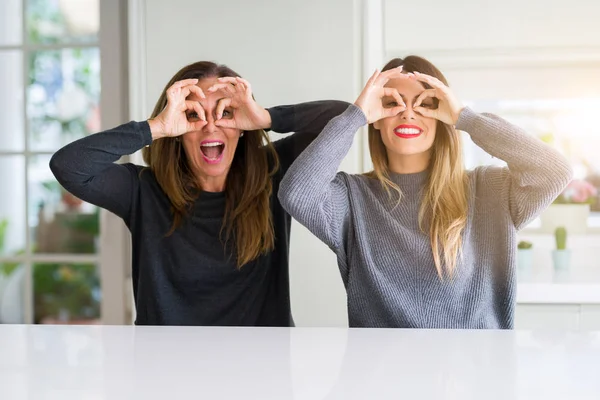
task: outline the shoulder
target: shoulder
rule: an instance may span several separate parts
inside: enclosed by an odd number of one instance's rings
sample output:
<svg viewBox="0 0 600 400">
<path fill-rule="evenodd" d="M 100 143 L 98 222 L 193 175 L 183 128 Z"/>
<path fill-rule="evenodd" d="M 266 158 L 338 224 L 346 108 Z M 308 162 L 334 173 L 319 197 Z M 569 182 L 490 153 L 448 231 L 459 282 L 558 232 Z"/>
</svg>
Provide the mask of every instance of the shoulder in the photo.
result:
<svg viewBox="0 0 600 400">
<path fill-rule="evenodd" d="M 472 186 L 479 188 L 497 188 L 503 185 L 503 184 L 509 176 L 509 171 L 507 167 L 491 165 L 486 165 L 482 166 L 479 166 L 471 170 L 467 171 L 467 175 Z"/>
<path fill-rule="evenodd" d="M 346 186 L 348 190 L 354 193 L 370 193 L 377 192 L 381 188 L 381 184 L 376 178 L 372 176 L 368 173 L 364 174 L 351 174 L 344 172 L 338 172 L 336 176 L 336 181 Z"/>
</svg>

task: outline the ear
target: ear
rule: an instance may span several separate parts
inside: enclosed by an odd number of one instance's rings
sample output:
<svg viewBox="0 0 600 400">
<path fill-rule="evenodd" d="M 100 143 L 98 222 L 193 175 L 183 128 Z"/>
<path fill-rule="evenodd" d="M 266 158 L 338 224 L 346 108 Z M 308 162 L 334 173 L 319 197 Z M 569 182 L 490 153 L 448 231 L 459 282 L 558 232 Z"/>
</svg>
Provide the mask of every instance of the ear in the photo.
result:
<svg viewBox="0 0 600 400">
<path fill-rule="evenodd" d="M 373 125 L 375 129 L 380 130 L 381 125 L 380 121 L 382 120 L 378 120 L 374 122 Z"/>
</svg>

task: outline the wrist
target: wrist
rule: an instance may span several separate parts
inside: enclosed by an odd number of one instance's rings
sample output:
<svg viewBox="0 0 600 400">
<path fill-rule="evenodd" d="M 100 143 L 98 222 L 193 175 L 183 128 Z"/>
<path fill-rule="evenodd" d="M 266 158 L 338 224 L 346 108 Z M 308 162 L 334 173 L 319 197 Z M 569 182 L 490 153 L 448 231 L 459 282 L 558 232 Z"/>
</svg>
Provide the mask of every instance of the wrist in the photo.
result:
<svg viewBox="0 0 600 400">
<path fill-rule="evenodd" d="M 149 125 L 153 141 L 154 140 L 159 139 L 165 136 L 164 133 L 164 129 L 163 124 L 159 121 L 155 119 L 148 119 L 147 121 Z"/>
<path fill-rule="evenodd" d="M 457 123 L 459 119 L 461 114 L 465 107 L 463 106 L 462 106 L 456 110 L 453 116 L 452 126 L 456 126 Z"/>
<path fill-rule="evenodd" d="M 358 102 L 355 102 L 354 104 L 363 114 L 368 125 L 374 122 L 376 122 L 371 120 L 373 118 L 367 113 L 367 109 L 363 105 Z"/>
<path fill-rule="evenodd" d="M 271 129 L 272 123 L 272 119 L 270 114 L 267 110 L 263 108 L 261 112 L 261 118 L 260 129 L 267 130 Z"/>
</svg>

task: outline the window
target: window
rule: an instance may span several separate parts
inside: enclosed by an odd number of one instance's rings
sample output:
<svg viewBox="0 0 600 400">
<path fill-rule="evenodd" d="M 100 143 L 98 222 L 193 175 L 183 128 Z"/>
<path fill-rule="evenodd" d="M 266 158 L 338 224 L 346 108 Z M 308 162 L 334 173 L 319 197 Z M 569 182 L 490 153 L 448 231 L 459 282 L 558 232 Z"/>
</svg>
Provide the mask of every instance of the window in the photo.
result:
<svg viewBox="0 0 600 400">
<path fill-rule="evenodd" d="M 520 127 L 554 147 L 567 157 L 574 169 L 574 181 L 555 202 L 548 212 L 532 223 L 529 229 L 544 233 L 552 233 L 557 225 L 568 225 L 570 233 L 581 234 L 591 232 L 600 227 L 600 158 L 597 154 L 597 150 L 600 146 L 600 127 L 595 120 L 595 113 L 600 107 L 600 97 L 581 97 L 562 99 L 533 99 L 475 102 L 472 106 L 477 109 L 495 113 Z M 501 161 L 495 160 L 467 140 L 467 161 L 469 168 L 482 164 L 505 164 Z M 580 212 L 564 212 L 570 208 Z"/>
<path fill-rule="evenodd" d="M 0 104 L 3 114 L 0 124 L 0 181 L 2 193 L 0 197 L 0 323 L 94 323 L 99 320 L 101 295 L 98 266 L 100 258 L 99 241 L 100 233 L 99 210 L 75 197 L 61 188 L 51 173 L 48 165 L 51 155 L 62 146 L 76 139 L 100 130 L 100 77 L 99 0 L 3 0 L 0 6 L 0 88 Z"/>
</svg>

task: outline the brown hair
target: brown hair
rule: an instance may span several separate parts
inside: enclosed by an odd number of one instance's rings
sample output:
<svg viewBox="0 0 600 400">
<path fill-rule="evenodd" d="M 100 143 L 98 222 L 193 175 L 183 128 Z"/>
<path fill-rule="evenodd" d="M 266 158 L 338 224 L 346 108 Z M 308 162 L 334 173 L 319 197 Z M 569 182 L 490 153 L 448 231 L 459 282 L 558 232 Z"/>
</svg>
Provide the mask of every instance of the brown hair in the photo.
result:
<svg viewBox="0 0 600 400">
<path fill-rule="evenodd" d="M 424 191 L 419 214 L 419 224 L 422 231 L 426 220 L 429 225 L 429 235 L 435 264 L 439 277 L 444 278 L 444 268 L 449 275 L 453 274 L 462 245 L 462 233 L 466 227 L 468 207 L 468 181 L 463 162 L 461 137 L 454 127 L 437 120 L 436 133 L 429 165 L 429 179 Z M 379 131 L 370 123 L 369 128 L 369 147 L 374 169 L 367 175 L 380 181 L 387 193 L 391 196 L 391 189 L 397 193 L 399 203 L 402 195 L 401 188 L 390 179 L 387 153 Z M 396 58 L 387 63 L 382 71 L 402 66 L 404 72 L 418 72 L 432 76 L 448 85 L 446 78 L 434 65 L 424 58 L 413 56 L 409 56 L 403 59 Z M 428 90 L 429 85 L 424 84 Z"/>
<path fill-rule="evenodd" d="M 274 249 L 275 237 L 270 206 L 270 197 L 272 193 L 272 185 L 271 178 L 280 166 L 277 154 L 265 130 L 247 131 L 239 140 L 227 178 L 226 189 L 226 206 L 221 235 L 225 246 L 231 239 L 235 244 L 236 263 L 239 269 L 245 264 Z M 194 202 L 202 193 L 189 166 L 182 144 L 174 138 L 161 138 L 142 150 L 143 158 L 155 176 L 157 181 L 169 199 L 172 207 L 173 223 L 168 235 L 172 234 L 182 223 Z M 157 117 L 167 104 L 166 90 L 177 81 L 194 78 L 199 80 L 212 77 L 238 77 L 238 74 L 226 66 L 204 61 L 191 64 L 178 71 L 166 85 L 152 113 L 151 118 Z"/>
</svg>

